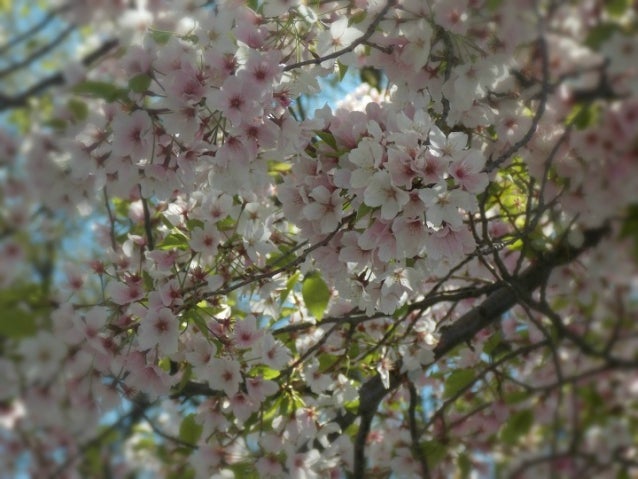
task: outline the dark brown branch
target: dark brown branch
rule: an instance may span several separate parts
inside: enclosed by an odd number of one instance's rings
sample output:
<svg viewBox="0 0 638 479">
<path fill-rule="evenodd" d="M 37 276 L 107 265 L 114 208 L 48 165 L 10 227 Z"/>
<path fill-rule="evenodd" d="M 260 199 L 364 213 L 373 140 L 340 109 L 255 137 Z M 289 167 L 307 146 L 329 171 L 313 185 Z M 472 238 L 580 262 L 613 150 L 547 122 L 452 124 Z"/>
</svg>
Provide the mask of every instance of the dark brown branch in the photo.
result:
<svg viewBox="0 0 638 479">
<path fill-rule="evenodd" d="M 435 358 L 439 359 L 457 346 L 471 340 L 479 331 L 496 321 L 506 312 L 519 302 L 521 298 L 517 291 L 530 293 L 542 285 L 555 267 L 571 262 L 583 252 L 597 245 L 610 229 L 606 226 L 586 231 L 584 241 L 581 247 L 575 248 L 563 243 L 558 245 L 556 249 L 529 267 L 517 278 L 512 278 L 509 284 L 502 282 L 499 288 L 491 294 L 482 304 L 468 312 L 453 324 L 442 329 L 439 342 L 434 350 Z"/>
<path fill-rule="evenodd" d="M 573 261 L 585 251 L 596 246 L 609 231 L 609 226 L 585 231 L 583 244 L 577 248 L 570 245 L 563 239 L 554 250 L 540 257 L 518 277 L 496 283 L 496 289 L 477 307 L 469 311 L 451 325 L 441 329 L 439 342 L 434 349 L 435 360 L 440 359 L 458 346 L 472 340 L 477 333 L 486 327 L 500 320 L 501 316 L 521 301 L 522 296 L 519 292 L 530 293 L 544 284 L 552 270 L 556 267 Z M 355 445 L 353 478 L 364 478 L 365 466 L 365 457 L 363 449 L 365 441 L 360 438 L 369 432 L 371 423 L 380 403 L 388 393 L 395 390 L 404 380 L 404 373 L 400 373 L 401 365 L 397 364 L 394 370 L 390 371 L 389 388 L 385 388 L 382 377 L 378 374 L 363 384 L 359 390 L 359 409 L 357 414 L 347 413 L 335 420 L 343 431 L 354 422 L 358 416 L 362 418 Z"/>
<path fill-rule="evenodd" d="M 63 463 L 47 477 L 50 479 L 55 479 L 63 476 L 64 471 L 71 466 L 72 463 L 92 448 L 97 446 L 114 432 L 123 427 L 129 428 L 138 423 L 144 416 L 146 411 L 152 404 L 143 401 L 139 402 L 134 402 L 131 410 L 127 413 L 121 416 L 115 423 L 104 429 L 96 436 L 81 445 L 74 453 L 69 455 Z"/>
<path fill-rule="evenodd" d="M 474 387 L 480 381 L 484 380 L 488 373 L 494 373 L 498 367 L 510 361 L 515 358 L 523 356 L 528 353 L 537 349 L 548 346 L 549 340 L 543 340 L 543 341 L 531 344 L 510 352 L 504 355 L 494 362 L 477 373 L 475 377 L 463 387 L 459 389 L 456 393 L 444 400 L 442 404 L 430 416 L 429 420 L 425 423 L 424 430 L 428 429 L 439 419 L 443 419 L 445 411 L 461 397 Z"/>
<path fill-rule="evenodd" d="M 155 245 L 154 240 L 152 228 L 152 220 L 148 203 L 148 200 L 141 195 L 142 192 L 141 185 L 139 185 L 140 194 L 142 202 L 143 208 L 144 220 L 144 224 L 147 246 L 146 244 L 148 250 L 151 251 L 155 249 Z"/>
<path fill-rule="evenodd" d="M 485 170 L 489 173 L 497 168 L 521 148 L 527 144 L 535 133 L 539 123 L 545 111 L 550 88 L 549 56 L 547 45 L 543 32 L 541 32 L 538 40 L 541 59 L 542 78 L 541 83 L 541 88 L 539 104 L 531 123 L 530 127 L 526 133 L 522 138 L 509 148 L 496 159 L 488 161 Z"/>
<path fill-rule="evenodd" d="M 280 273 L 288 271 L 292 268 L 304 262 L 309 254 L 313 251 L 329 243 L 347 222 L 351 219 L 352 215 L 343 219 L 342 221 L 335 230 L 328 234 L 320 241 L 306 248 L 300 256 L 278 268 L 266 271 L 262 273 L 253 274 L 248 278 L 214 292 L 209 296 L 225 295 L 239 288 L 258 281 L 271 278 Z"/>
<path fill-rule="evenodd" d="M 115 223 L 116 221 L 112 210 L 110 206 L 107 190 L 106 186 L 103 191 L 103 196 L 109 222 L 109 234 L 111 245 L 113 252 L 117 252 L 117 245 L 115 227 Z"/>
<path fill-rule="evenodd" d="M 75 29 L 75 25 L 69 25 L 63 30 L 52 40 L 41 48 L 35 51 L 27 57 L 22 60 L 12 64 L 0 71 L 0 79 L 28 66 L 33 62 L 58 47 L 71 33 Z"/>
<path fill-rule="evenodd" d="M 0 111 L 27 106 L 29 99 L 42 94 L 48 89 L 55 86 L 63 85 L 65 81 L 64 73 L 62 71 L 52 75 L 33 85 L 18 95 L 10 97 L 0 93 Z M 91 53 L 84 57 L 81 62 L 85 66 L 89 66 L 115 48 L 119 43 L 117 39 L 112 39 L 105 42 L 99 47 Z"/>
<path fill-rule="evenodd" d="M 324 56 L 302 61 L 285 66 L 283 70 L 288 71 L 309 65 L 318 65 L 328 60 L 334 59 L 351 52 L 359 45 L 368 41 L 375 32 L 377 27 L 385 15 L 396 2 L 396 0 L 388 0 L 385 6 L 376 16 L 363 35 L 353 41 L 350 45 L 332 53 Z"/>
<path fill-rule="evenodd" d="M 410 381 L 408 383 L 408 387 L 410 399 L 409 404 L 408 415 L 409 427 L 412 444 L 412 454 L 419 462 L 421 466 L 421 476 L 425 479 L 429 479 L 431 476 L 427 460 L 423 450 L 419 447 L 419 435 L 416 418 L 416 409 L 420 401 L 420 396 L 417 391 L 415 385 Z"/>
<path fill-rule="evenodd" d="M 167 433 L 163 430 L 143 411 L 142 416 L 143 418 L 151 428 L 155 434 L 171 442 L 186 448 L 194 450 L 198 449 L 197 445 L 183 440 Z"/>
<path fill-rule="evenodd" d="M 565 338 L 575 345 L 581 352 L 587 356 L 598 358 L 604 361 L 608 366 L 616 368 L 625 368 L 632 369 L 638 367 L 638 361 L 622 358 L 612 355 L 610 350 L 606 347 L 602 349 L 598 349 L 578 334 L 574 332 L 564 325 L 560 316 L 551 307 L 544 298 L 540 301 L 535 301 L 530 298 L 525 298 L 525 302 L 533 309 L 547 316 L 558 333 L 560 338 Z"/>
<path fill-rule="evenodd" d="M 65 4 L 50 11 L 37 23 L 30 28 L 14 37 L 0 48 L 0 55 L 4 55 L 9 50 L 18 44 L 42 30 L 61 13 L 63 13 L 69 9 L 71 5 Z"/>
<path fill-rule="evenodd" d="M 444 291 L 437 293 L 434 287 L 424 298 L 409 305 L 406 312 L 422 311 L 432 306 L 445 302 L 457 302 L 464 299 L 480 297 L 493 291 L 497 286 L 493 284 L 489 284 L 481 287 L 464 287 L 454 290 Z M 363 312 L 357 309 L 342 316 L 332 316 L 323 318 L 320 322 L 313 322 L 309 321 L 290 324 L 277 329 L 273 331 L 273 335 L 279 335 L 299 332 L 333 323 L 355 325 L 376 319 L 383 318 L 387 318 L 388 314 L 378 313 L 370 315 Z"/>
</svg>

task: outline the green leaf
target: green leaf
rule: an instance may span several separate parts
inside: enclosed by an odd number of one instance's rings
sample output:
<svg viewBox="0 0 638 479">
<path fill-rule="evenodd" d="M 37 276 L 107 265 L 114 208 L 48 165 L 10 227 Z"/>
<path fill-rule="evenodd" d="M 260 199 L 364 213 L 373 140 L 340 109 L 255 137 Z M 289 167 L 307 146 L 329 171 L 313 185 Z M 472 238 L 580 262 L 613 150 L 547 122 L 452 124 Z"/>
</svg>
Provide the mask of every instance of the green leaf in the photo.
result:
<svg viewBox="0 0 638 479">
<path fill-rule="evenodd" d="M 485 6 L 492 12 L 498 9 L 503 2 L 503 0 L 487 0 L 487 1 Z"/>
<path fill-rule="evenodd" d="M 585 40 L 585 44 L 590 47 L 594 49 L 598 49 L 607 39 L 611 37 L 614 32 L 620 31 L 620 27 L 615 24 L 611 23 L 602 23 L 591 28 Z"/>
<path fill-rule="evenodd" d="M 320 139 L 334 150 L 336 151 L 338 149 L 336 141 L 332 133 L 331 133 L 327 131 L 316 131 L 315 133 Z"/>
<path fill-rule="evenodd" d="M 638 204 L 634 204 L 629 206 L 625 217 L 622 224 L 620 234 L 621 238 L 631 238 L 633 241 L 633 254 L 635 259 L 638 260 Z"/>
<path fill-rule="evenodd" d="M 408 313 L 410 304 L 404 304 L 404 305 L 397 309 L 391 316 L 395 319 L 399 319 L 406 315 Z"/>
<path fill-rule="evenodd" d="M 338 77 L 340 82 L 343 80 L 348 70 L 348 66 L 343 64 L 342 63 L 338 61 L 337 63 L 338 67 Z"/>
<path fill-rule="evenodd" d="M 229 466 L 229 469 L 232 470 L 236 477 L 244 479 L 259 479 L 260 476 L 255 469 L 253 463 L 248 463 L 245 462 L 241 463 L 236 463 Z"/>
<path fill-rule="evenodd" d="M 273 175 L 277 175 L 288 172 L 292 169 L 292 163 L 285 161 L 280 161 L 268 160 L 268 170 L 269 174 Z"/>
<path fill-rule="evenodd" d="M 205 224 L 202 220 L 196 219 L 189 219 L 186 221 L 186 225 L 189 231 L 193 231 L 195 228 L 199 228 L 203 229 L 205 228 Z"/>
<path fill-rule="evenodd" d="M 67 123 L 65 120 L 57 118 L 53 118 L 45 122 L 45 125 L 48 126 L 53 129 L 58 131 L 62 131 L 66 129 L 67 125 Z"/>
<path fill-rule="evenodd" d="M 617 17 L 624 15 L 627 10 L 631 5 L 631 0 L 607 0 L 604 2 L 604 8 L 606 12 L 612 16 Z"/>
<path fill-rule="evenodd" d="M 217 229 L 222 232 L 231 230 L 235 228 L 236 223 L 235 219 L 234 219 L 229 216 L 227 216 L 227 217 L 217 222 Z"/>
<path fill-rule="evenodd" d="M 307 308 L 312 315 L 320 321 L 323 316 L 331 295 L 329 290 L 326 284 L 318 273 L 310 273 L 304 278 L 302 286 L 302 295 Z"/>
<path fill-rule="evenodd" d="M 457 464 L 460 474 L 461 479 L 466 479 L 470 477 L 470 473 L 472 470 L 472 464 L 467 454 L 463 453 L 458 457 Z"/>
<path fill-rule="evenodd" d="M 502 355 L 511 352 L 511 346 L 508 342 L 503 340 L 503 334 L 499 331 L 488 338 L 485 342 L 483 348 L 483 353 L 488 355 L 495 359 Z"/>
<path fill-rule="evenodd" d="M 298 270 L 296 273 L 287 280 L 285 289 L 280 293 L 280 306 L 284 303 L 290 293 L 297 283 L 301 274 Z"/>
<path fill-rule="evenodd" d="M 320 354 L 319 357 L 319 368 L 321 371 L 325 371 L 331 368 L 336 363 L 340 361 L 341 357 L 330 354 Z"/>
<path fill-rule="evenodd" d="M 0 337 L 6 337 L 16 339 L 32 336 L 37 332 L 37 328 L 35 315 L 32 314 L 15 307 L 9 309 L 3 308 L 2 313 L 0 316 Z"/>
<path fill-rule="evenodd" d="M 161 45 L 165 44 L 169 41 L 172 36 L 172 32 L 166 31 L 156 30 L 152 30 L 151 32 L 151 36 L 155 42 Z"/>
<path fill-rule="evenodd" d="M 88 107 L 85 102 L 77 99 L 71 98 L 67 103 L 67 107 L 72 114 L 76 121 L 80 122 L 86 119 L 88 115 Z"/>
<path fill-rule="evenodd" d="M 208 326 L 205 319 L 201 316 L 199 312 L 194 310 L 189 310 L 183 315 L 187 323 L 194 323 L 200 331 L 204 336 L 209 337 L 209 331 Z"/>
<path fill-rule="evenodd" d="M 203 427 L 197 423 L 195 418 L 195 414 L 188 414 L 182 421 L 179 431 L 179 438 L 180 440 L 189 444 L 196 444 L 203 430 Z"/>
<path fill-rule="evenodd" d="M 193 377 L 192 366 L 191 364 L 187 363 L 182 374 L 179 384 L 174 388 L 173 392 L 178 393 L 182 391 Z"/>
<path fill-rule="evenodd" d="M 359 222 L 358 221 L 366 216 L 370 215 L 371 212 L 375 209 L 371 207 L 362 202 L 362 203 L 357 211 L 356 217 L 355 221 Z"/>
<path fill-rule="evenodd" d="M 41 299 L 39 296 L 40 290 L 38 285 L 30 284 L 12 287 L 0 291 L 0 337 L 6 337 L 14 339 L 19 339 L 35 335 L 38 329 L 36 319 L 39 313 L 29 310 L 27 305 L 36 305 Z"/>
<path fill-rule="evenodd" d="M 185 471 L 183 470 L 174 471 L 169 474 L 168 479 L 195 479 L 196 475 L 196 473 L 194 469 L 191 468 Z"/>
<path fill-rule="evenodd" d="M 435 440 L 429 441 L 424 441 L 421 445 L 424 455 L 427 459 L 428 464 L 430 468 L 434 468 L 445 456 L 448 450 L 446 446 L 440 442 Z"/>
<path fill-rule="evenodd" d="M 616 479 L 631 479 L 627 470 L 623 468 L 621 471 L 619 471 L 616 477 Z"/>
<path fill-rule="evenodd" d="M 518 439 L 520 437 L 529 431 L 534 421 L 534 417 L 531 410 L 526 409 L 526 410 L 519 411 L 511 415 L 501 429 L 500 436 L 502 442 L 506 444 L 514 444 Z"/>
<path fill-rule="evenodd" d="M 363 67 L 360 71 L 360 78 L 362 82 L 367 83 L 370 87 L 375 89 L 380 92 L 383 75 L 382 71 L 373 67 Z"/>
<path fill-rule="evenodd" d="M 595 107 L 591 104 L 580 104 L 574 106 L 566 119 L 567 124 L 573 124 L 578 130 L 583 130 L 595 124 L 598 116 Z"/>
<path fill-rule="evenodd" d="M 280 376 L 281 372 L 279 371 L 263 365 L 260 365 L 253 369 L 252 372 L 254 376 L 259 377 L 266 380 L 270 380 L 276 378 Z"/>
<path fill-rule="evenodd" d="M 475 372 L 470 369 L 460 369 L 452 372 L 445 381 L 445 386 L 444 397 L 447 398 L 454 396 L 469 385 L 475 379 Z"/>
<path fill-rule="evenodd" d="M 490 336 L 485 342 L 483 346 L 483 353 L 490 355 L 494 349 L 498 346 L 502 339 L 502 335 L 499 333 Z"/>
<path fill-rule="evenodd" d="M 95 81 L 87 80 L 76 85 L 73 89 L 74 92 L 78 94 L 85 94 L 103 99 L 109 102 L 114 102 L 120 99 L 126 99 L 126 90 L 125 90 L 107 82 Z"/>
<path fill-rule="evenodd" d="M 158 246 L 159 249 L 166 250 L 174 249 L 187 250 L 190 248 L 188 238 L 185 234 L 175 228 L 173 231 L 166 236 L 162 242 Z"/>
<path fill-rule="evenodd" d="M 14 125 L 21 134 L 26 134 L 29 130 L 32 124 L 30 115 L 27 108 L 17 108 L 9 111 L 8 115 L 8 119 L 10 124 Z"/>
<path fill-rule="evenodd" d="M 349 26 L 358 24 L 362 22 L 366 19 L 367 15 L 367 12 L 364 8 L 353 15 L 349 17 Z"/>
<path fill-rule="evenodd" d="M 128 85 L 131 90 L 136 93 L 143 93 L 147 91 L 150 85 L 152 79 L 148 74 L 144 73 L 133 76 L 129 81 Z"/>
<path fill-rule="evenodd" d="M 508 405 L 519 403 L 529 398 L 529 393 L 523 390 L 517 390 L 507 394 L 504 398 L 505 403 Z"/>
</svg>

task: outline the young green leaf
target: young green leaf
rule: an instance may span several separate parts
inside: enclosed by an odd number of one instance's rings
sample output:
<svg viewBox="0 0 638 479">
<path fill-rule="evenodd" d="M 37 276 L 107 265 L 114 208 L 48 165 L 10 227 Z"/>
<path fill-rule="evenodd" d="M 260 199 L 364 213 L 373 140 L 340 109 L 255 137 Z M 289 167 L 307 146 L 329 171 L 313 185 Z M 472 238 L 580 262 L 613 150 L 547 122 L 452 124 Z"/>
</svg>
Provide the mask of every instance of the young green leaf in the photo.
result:
<svg viewBox="0 0 638 479">
<path fill-rule="evenodd" d="M 318 273 L 311 273 L 304 278 L 302 286 L 302 295 L 307 308 L 311 314 L 319 320 L 323 317 L 330 298 L 330 292 L 326 284 Z"/>
</svg>

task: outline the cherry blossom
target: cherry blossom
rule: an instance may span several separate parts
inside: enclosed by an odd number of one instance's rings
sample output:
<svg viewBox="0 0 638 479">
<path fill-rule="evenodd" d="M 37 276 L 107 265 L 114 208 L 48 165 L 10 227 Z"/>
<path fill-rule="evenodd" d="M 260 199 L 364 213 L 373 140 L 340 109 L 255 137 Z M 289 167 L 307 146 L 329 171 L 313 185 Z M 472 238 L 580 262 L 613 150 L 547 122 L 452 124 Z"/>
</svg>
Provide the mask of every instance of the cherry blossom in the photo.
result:
<svg viewBox="0 0 638 479">
<path fill-rule="evenodd" d="M 521 477 L 573 476 L 629 477 L 635 472 L 636 360 L 636 193 L 638 189 L 635 13 L 630 2 L 586 2 L 369 0 L 313 2 L 277 0 L 91 2 L 52 2 L 48 28 L 6 22 L 0 94 L 0 163 L 0 376 L 0 468 L 12 477 L 241 477 L 444 477 L 499 474 Z M 82 42 L 56 37 L 50 32 L 67 27 L 81 33 Z M 16 0 L 7 7 L 14 19 L 24 0 Z"/>
<path fill-rule="evenodd" d="M 308 220 L 320 220 L 320 232 L 325 233 L 335 230 L 341 218 L 342 208 L 342 200 L 338 189 L 331 193 L 324 185 L 319 185 L 312 190 L 308 196 L 314 201 L 305 206 L 303 210 L 303 214 Z"/>
<path fill-rule="evenodd" d="M 347 17 L 341 17 L 331 23 L 329 29 L 321 33 L 318 40 L 319 41 L 318 54 L 321 56 L 341 50 L 351 44 L 356 39 L 361 36 L 361 32 L 357 28 L 349 26 Z"/>
<path fill-rule="evenodd" d="M 381 218 L 388 220 L 392 219 L 398 214 L 401 209 L 409 200 L 409 195 L 404 191 L 393 185 L 390 175 L 384 171 L 377 171 L 371 178 L 364 192 L 364 201 L 368 206 L 377 207 L 381 206 Z"/>
<path fill-rule="evenodd" d="M 223 390 L 227 396 L 232 397 L 238 392 L 241 379 L 240 364 L 235 360 L 224 358 L 213 358 L 210 363 L 210 368 L 208 372 L 208 382 L 211 387 L 218 389 Z"/>
<path fill-rule="evenodd" d="M 169 308 L 162 307 L 158 310 L 150 309 L 146 315 L 140 321 L 138 342 L 139 348 L 143 350 L 156 347 L 160 356 L 170 355 L 176 352 L 178 348 L 179 328 L 179 320 L 173 314 Z"/>
</svg>

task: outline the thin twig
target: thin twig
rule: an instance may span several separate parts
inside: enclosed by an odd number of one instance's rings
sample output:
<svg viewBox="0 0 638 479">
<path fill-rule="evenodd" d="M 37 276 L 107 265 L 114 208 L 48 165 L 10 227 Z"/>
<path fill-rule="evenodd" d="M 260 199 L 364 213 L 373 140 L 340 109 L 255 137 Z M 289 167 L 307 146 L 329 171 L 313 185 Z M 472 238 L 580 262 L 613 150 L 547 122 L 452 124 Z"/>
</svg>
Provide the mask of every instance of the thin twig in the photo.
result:
<svg viewBox="0 0 638 479">
<path fill-rule="evenodd" d="M 45 55 L 60 45 L 69 34 L 75 29 L 75 25 L 69 25 L 52 40 L 47 44 L 41 48 L 35 51 L 30 55 L 22 60 L 12 64 L 0 71 L 0 79 L 6 76 L 10 75 L 23 68 L 26 67 L 39 58 Z"/>
<path fill-rule="evenodd" d="M 65 74 L 61 71 L 52 75 L 33 85 L 19 94 L 14 96 L 6 96 L 0 92 L 0 111 L 27 106 L 29 99 L 42 94 L 48 89 L 54 86 L 64 85 L 65 79 Z M 83 58 L 81 63 L 85 66 L 89 66 L 94 62 L 108 53 L 118 45 L 119 41 L 115 39 L 111 39 L 106 41 L 98 48 Z"/>
<path fill-rule="evenodd" d="M 70 6 L 69 3 L 58 7 L 50 11 L 37 23 L 27 30 L 19 34 L 14 37 L 4 45 L 0 47 L 0 55 L 4 55 L 9 50 L 26 39 L 43 29 L 59 14 L 69 10 Z"/>
<path fill-rule="evenodd" d="M 391 7 L 396 4 L 396 0 L 388 0 L 385 6 L 377 15 L 361 37 L 357 38 L 348 46 L 327 55 L 294 63 L 284 67 L 283 71 L 290 71 L 308 65 L 318 65 L 328 60 L 334 59 L 351 52 L 359 45 L 368 41 L 375 32 L 377 27 Z"/>
</svg>

